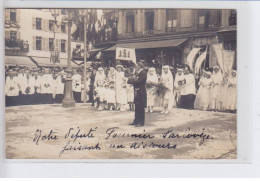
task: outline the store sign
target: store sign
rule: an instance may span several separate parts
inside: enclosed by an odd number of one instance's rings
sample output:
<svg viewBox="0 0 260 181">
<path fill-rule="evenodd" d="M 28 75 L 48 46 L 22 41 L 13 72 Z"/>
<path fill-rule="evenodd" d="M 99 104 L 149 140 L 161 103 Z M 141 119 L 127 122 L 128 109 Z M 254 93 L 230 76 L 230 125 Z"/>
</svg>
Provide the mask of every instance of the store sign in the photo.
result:
<svg viewBox="0 0 260 181">
<path fill-rule="evenodd" d="M 135 65 L 136 63 L 136 58 L 135 49 L 133 48 L 125 48 L 117 47 L 116 50 L 116 58 L 117 60 L 121 60 L 132 61 Z"/>
</svg>

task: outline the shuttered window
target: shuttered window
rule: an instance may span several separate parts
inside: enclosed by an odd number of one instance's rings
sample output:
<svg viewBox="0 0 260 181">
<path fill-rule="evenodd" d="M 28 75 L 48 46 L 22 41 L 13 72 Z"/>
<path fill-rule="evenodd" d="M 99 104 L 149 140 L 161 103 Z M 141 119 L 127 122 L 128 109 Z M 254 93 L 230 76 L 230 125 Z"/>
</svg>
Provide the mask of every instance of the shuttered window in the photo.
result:
<svg viewBox="0 0 260 181">
<path fill-rule="evenodd" d="M 199 20 L 198 18 L 198 23 L 199 25 L 204 27 L 207 28 L 209 26 L 210 22 L 210 10 L 199 10 L 198 12 Z"/>
<path fill-rule="evenodd" d="M 167 21 L 166 23 L 167 27 L 167 31 L 172 31 L 174 30 L 172 29 L 177 27 L 177 10 L 169 9 L 167 9 L 166 12 L 166 21 Z"/>
<path fill-rule="evenodd" d="M 55 22 L 53 20 L 49 20 L 49 29 L 50 31 L 54 31 L 55 29 Z"/>
<path fill-rule="evenodd" d="M 37 35 L 36 40 L 36 50 L 42 50 L 42 37 L 38 37 Z"/>
<path fill-rule="evenodd" d="M 61 25 L 61 31 L 62 33 L 66 33 L 66 25 L 67 24 L 63 23 Z"/>
<path fill-rule="evenodd" d="M 49 51 L 54 51 L 54 39 L 53 38 L 49 38 Z"/>
<path fill-rule="evenodd" d="M 36 29 L 41 30 L 42 28 L 42 19 L 40 18 L 36 18 Z"/>
<path fill-rule="evenodd" d="M 11 40 L 15 40 L 18 39 L 17 36 L 17 32 L 15 31 L 10 31 L 10 38 Z"/>
<path fill-rule="evenodd" d="M 15 22 L 17 22 L 17 13 L 15 9 L 11 9 L 10 12 L 10 21 Z"/>
<path fill-rule="evenodd" d="M 61 40 L 61 52 L 66 52 L 66 40 Z"/>
</svg>

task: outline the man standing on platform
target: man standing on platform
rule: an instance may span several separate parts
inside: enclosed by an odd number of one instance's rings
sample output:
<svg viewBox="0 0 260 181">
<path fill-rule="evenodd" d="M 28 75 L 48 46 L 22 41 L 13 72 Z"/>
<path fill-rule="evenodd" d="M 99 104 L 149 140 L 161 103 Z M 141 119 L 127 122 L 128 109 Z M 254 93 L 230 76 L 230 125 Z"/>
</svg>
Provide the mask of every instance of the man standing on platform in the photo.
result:
<svg viewBox="0 0 260 181">
<path fill-rule="evenodd" d="M 134 86 L 135 92 L 134 105 L 135 103 L 135 117 L 134 121 L 129 125 L 134 125 L 137 127 L 139 127 L 144 126 L 145 122 L 145 109 L 147 106 L 147 98 L 146 89 L 145 84 L 146 86 L 147 73 L 144 69 L 144 67 L 143 63 L 139 62 L 136 67 L 136 75 L 129 78 L 127 82 L 128 84 L 132 84 Z"/>
</svg>

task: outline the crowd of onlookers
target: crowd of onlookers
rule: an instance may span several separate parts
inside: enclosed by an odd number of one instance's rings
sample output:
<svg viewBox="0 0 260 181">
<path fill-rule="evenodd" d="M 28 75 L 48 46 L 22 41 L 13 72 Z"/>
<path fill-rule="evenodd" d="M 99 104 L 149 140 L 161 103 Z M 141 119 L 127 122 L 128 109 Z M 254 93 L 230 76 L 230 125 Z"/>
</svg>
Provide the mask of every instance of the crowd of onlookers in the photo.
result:
<svg viewBox="0 0 260 181">
<path fill-rule="evenodd" d="M 236 112 L 236 71 L 232 70 L 228 74 L 223 72 L 218 66 L 214 66 L 212 71 L 208 70 L 202 70 L 200 75 L 194 75 L 188 65 L 180 66 L 174 69 L 167 65 L 160 67 L 146 67 L 147 75 L 147 112 L 153 112 L 153 107 L 164 107 L 161 113 L 166 114 L 175 107 L 189 109 Z M 128 78 L 135 75 L 135 69 L 132 67 L 125 67 L 121 65 L 113 67 L 92 66 L 87 69 L 86 84 L 85 90 L 84 87 L 83 68 L 73 68 L 72 84 L 73 96 L 77 103 L 83 102 L 84 98 L 99 110 L 118 110 L 123 111 L 130 110 L 134 110 L 134 89 L 133 85 L 127 83 Z M 46 104 L 61 103 L 64 96 L 64 88 L 66 76 L 66 72 L 65 68 L 57 67 L 31 69 L 27 67 L 18 66 L 6 67 L 6 84 L 5 88 L 6 102 L 6 106 L 26 105 L 35 104 Z M 158 86 L 162 86 L 166 90 L 162 93 L 158 93 Z"/>
</svg>

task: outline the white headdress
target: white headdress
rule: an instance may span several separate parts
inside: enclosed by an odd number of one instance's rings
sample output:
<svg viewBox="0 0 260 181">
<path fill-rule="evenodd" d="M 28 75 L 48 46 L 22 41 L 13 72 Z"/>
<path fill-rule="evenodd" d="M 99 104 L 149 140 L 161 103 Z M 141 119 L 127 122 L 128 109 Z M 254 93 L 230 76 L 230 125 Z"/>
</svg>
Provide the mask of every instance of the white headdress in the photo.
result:
<svg viewBox="0 0 260 181">
<path fill-rule="evenodd" d="M 157 75 L 155 71 L 155 68 L 154 67 L 150 67 L 148 70 L 147 77 L 147 82 L 157 83 L 156 84 L 158 83 L 158 79 Z M 151 76 L 150 72 L 154 72 Z"/>
</svg>

